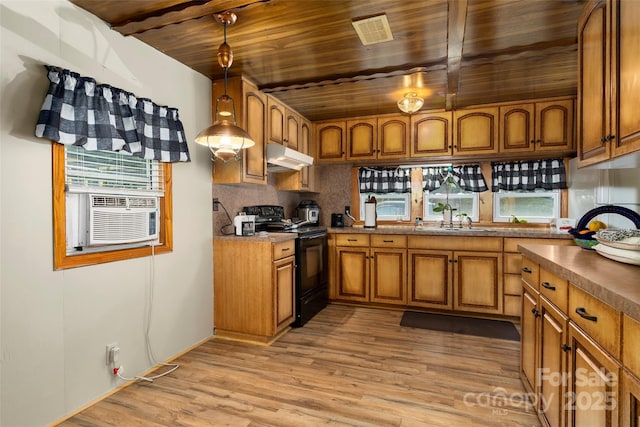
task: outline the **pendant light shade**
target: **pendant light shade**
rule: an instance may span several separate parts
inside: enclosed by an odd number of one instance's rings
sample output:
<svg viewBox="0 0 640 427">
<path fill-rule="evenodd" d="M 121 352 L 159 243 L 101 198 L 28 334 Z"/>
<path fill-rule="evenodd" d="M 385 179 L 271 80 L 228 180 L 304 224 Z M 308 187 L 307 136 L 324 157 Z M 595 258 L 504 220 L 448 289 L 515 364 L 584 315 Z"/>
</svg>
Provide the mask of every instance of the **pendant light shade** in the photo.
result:
<svg viewBox="0 0 640 427">
<path fill-rule="evenodd" d="M 404 97 L 397 102 L 398 108 L 403 112 L 408 114 L 412 114 L 416 112 L 421 109 L 424 103 L 424 99 L 420 97 L 415 93 L 411 92 L 405 94 Z"/>
<path fill-rule="evenodd" d="M 226 40 L 226 26 L 235 23 L 237 18 L 235 14 L 230 11 L 214 16 L 224 27 L 224 42 L 218 47 L 217 58 L 224 72 L 224 94 L 216 99 L 215 122 L 196 136 L 195 142 L 208 147 L 213 155 L 212 160 L 220 159 L 225 162 L 232 160 L 239 160 L 241 150 L 255 145 L 249 134 L 236 124 L 235 104 L 232 98 L 227 95 L 227 71 L 233 61 L 233 53 Z"/>
</svg>

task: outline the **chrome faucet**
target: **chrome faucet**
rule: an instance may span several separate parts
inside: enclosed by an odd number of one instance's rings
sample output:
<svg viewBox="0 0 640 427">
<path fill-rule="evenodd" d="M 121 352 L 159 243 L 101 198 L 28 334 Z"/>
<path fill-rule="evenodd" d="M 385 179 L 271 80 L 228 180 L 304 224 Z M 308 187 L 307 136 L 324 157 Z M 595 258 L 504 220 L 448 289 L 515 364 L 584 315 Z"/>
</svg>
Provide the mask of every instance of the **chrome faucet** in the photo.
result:
<svg viewBox="0 0 640 427">
<path fill-rule="evenodd" d="M 465 217 L 468 227 L 468 229 L 471 229 L 472 227 L 472 218 L 470 216 L 466 216 L 466 219 Z"/>
</svg>

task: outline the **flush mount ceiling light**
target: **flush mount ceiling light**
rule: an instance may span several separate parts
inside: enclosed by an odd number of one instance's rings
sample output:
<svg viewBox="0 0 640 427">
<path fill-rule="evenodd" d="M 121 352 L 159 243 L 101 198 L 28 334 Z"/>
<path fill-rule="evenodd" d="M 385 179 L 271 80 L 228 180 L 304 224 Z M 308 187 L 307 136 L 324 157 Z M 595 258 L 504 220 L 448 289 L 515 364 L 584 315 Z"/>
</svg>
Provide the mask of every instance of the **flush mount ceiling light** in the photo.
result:
<svg viewBox="0 0 640 427">
<path fill-rule="evenodd" d="M 398 108 L 403 112 L 408 114 L 412 114 L 416 112 L 421 109 L 424 103 L 423 98 L 419 97 L 415 92 L 409 92 L 404 95 L 404 97 L 397 102 Z"/>
<path fill-rule="evenodd" d="M 236 124 L 235 104 L 232 98 L 227 95 L 227 71 L 233 61 L 233 53 L 226 39 L 226 30 L 228 25 L 233 25 L 238 17 L 232 12 L 225 12 L 214 16 L 216 20 L 224 26 L 224 41 L 219 47 L 217 53 L 218 62 L 224 71 L 224 94 L 216 99 L 216 118 L 213 124 L 199 133 L 195 139 L 196 143 L 207 146 L 213 155 L 212 161 L 219 159 L 226 163 L 230 159 L 240 160 L 240 151 L 255 145 L 249 134 Z"/>
</svg>

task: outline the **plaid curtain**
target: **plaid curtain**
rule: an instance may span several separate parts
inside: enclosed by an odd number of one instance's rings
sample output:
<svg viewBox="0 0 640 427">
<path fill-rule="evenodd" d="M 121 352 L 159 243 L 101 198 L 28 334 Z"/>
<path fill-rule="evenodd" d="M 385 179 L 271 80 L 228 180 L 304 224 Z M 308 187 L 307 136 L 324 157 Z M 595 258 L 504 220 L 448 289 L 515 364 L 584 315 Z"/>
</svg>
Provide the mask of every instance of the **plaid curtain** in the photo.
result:
<svg viewBox="0 0 640 427">
<path fill-rule="evenodd" d="M 462 166 L 445 167 L 447 166 L 437 167 L 426 167 L 422 169 L 423 181 L 423 190 L 433 191 L 439 188 L 443 185 L 445 180 L 450 173 L 453 179 L 458 186 L 465 191 L 477 192 L 481 192 L 489 190 L 481 170 L 480 165 L 460 165 Z"/>
<path fill-rule="evenodd" d="M 367 168 L 363 167 L 359 169 L 359 193 L 403 193 L 411 191 L 411 173 L 410 169 L 402 168 Z"/>
<path fill-rule="evenodd" d="M 565 167 L 562 159 L 547 159 L 543 160 L 538 160 L 511 162 L 492 162 L 492 191 L 507 190 L 509 191 L 520 190 L 532 191 L 537 188 L 549 190 L 567 188 Z"/>
<path fill-rule="evenodd" d="M 182 124 L 179 118 L 177 109 L 157 105 L 147 98 L 139 98 L 128 92 L 104 84 L 98 85 L 94 79 L 52 66 L 47 66 L 50 85 L 39 115 L 35 132 L 36 136 L 50 139 L 63 144 L 82 146 L 86 149 L 118 152 L 152 160 L 166 162 L 191 161 Z"/>
</svg>

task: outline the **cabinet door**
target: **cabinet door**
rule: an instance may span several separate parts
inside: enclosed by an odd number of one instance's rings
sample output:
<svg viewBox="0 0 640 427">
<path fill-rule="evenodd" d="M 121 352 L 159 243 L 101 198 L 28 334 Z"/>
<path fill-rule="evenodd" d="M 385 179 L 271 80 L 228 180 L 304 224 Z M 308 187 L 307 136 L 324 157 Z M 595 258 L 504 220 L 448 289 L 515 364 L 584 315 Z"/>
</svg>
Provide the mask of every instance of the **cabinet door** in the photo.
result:
<svg viewBox="0 0 640 427">
<path fill-rule="evenodd" d="M 454 309 L 463 311 L 502 314 L 503 308 L 502 254 L 489 252 L 454 252 L 453 256 L 454 270 Z"/>
<path fill-rule="evenodd" d="M 370 302 L 398 304 L 402 305 L 406 304 L 406 249 L 373 248 L 371 251 L 371 279 Z"/>
<path fill-rule="evenodd" d="M 375 117 L 370 119 L 360 119 L 347 121 L 347 160 L 355 160 L 376 159 L 377 155 L 377 123 Z"/>
<path fill-rule="evenodd" d="M 346 158 L 346 121 L 337 121 L 335 122 L 324 122 L 316 125 L 317 160 L 320 162 L 330 162 L 341 161 Z"/>
<path fill-rule="evenodd" d="M 618 426 L 618 408 L 620 369 L 619 363 L 608 354 L 570 321 L 569 326 L 569 344 L 571 351 L 569 358 L 569 385 L 566 400 L 568 420 L 568 425 L 572 427 L 609 426 Z"/>
<path fill-rule="evenodd" d="M 444 112 L 442 113 L 432 113 L 416 114 L 411 116 L 411 142 L 410 157 L 423 157 L 449 155 L 452 153 L 452 112 Z"/>
<path fill-rule="evenodd" d="M 610 124 L 609 102 L 611 89 L 607 69 L 610 56 L 610 46 L 607 35 L 608 27 L 608 2 L 604 0 L 589 2 L 578 23 L 578 117 L 578 155 L 581 166 L 608 159 L 610 155 L 609 150 L 610 144 L 603 143 L 603 138 L 609 134 Z"/>
<path fill-rule="evenodd" d="M 301 120 L 300 116 L 291 110 L 286 109 L 285 132 L 283 141 L 286 146 L 294 150 L 299 150 L 299 141 L 301 129 Z"/>
<path fill-rule="evenodd" d="M 623 373 L 622 382 L 621 403 L 620 401 L 621 411 L 621 427 L 640 427 L 640 380 L 625 369 Z"/>
<path fill-rule="evenodd" d="M 451 261 L 452 257 L 452 253 L 448 251 L 437 251 L 415 250 L 408 250 L 408 286 L 409 292 L 408 301 L 408 305 L 431 308 L 453 309 L 452 282 L 453 265 Z"/>
<path fill-rule="evenodd" d="M 282 329 L 288 326 L 293 322 L 295 315 L 294 287 L 295 279 L 295 257 L 288 257 L 274 262 L 273 273 L 274 301 L 274 312 L 273 323 L 274 329 L 273 334 Z"/>
<path fill-rule="evenodd" d="M 536 151 L 570 150 L 573 146 L 573 100 L 565 100 L 561 101 L 540 102 L 535 104 L 536 116 Z"/>
<path fill-rule="evenodd" d="M 454 137 L 453 154 L 456 155 L 498 153 L 498 124 L 499 110 L 496 106 L 495 108 L 488 108 L 468 110 L 460 110 L 454 112 Z"/>
<path fill-rule="evenodd" d="M 640 98 L 640 32 L 637 27 L 640 20 L 640 1 L 624 1 L 613 1 L 613 18 L 617 24 L 618 43 L 613 45 L 618 48 L 616 53 L 615 49 L 612 54 L 612 73 L 615 80 L 613 92 L 617 97 L 617 101 L 612 108 L 613 114 L 617 116 L 612 120 L 618 127 L 612 132 L 615 137 L 611 140 L 612 148 L 612 156 L 616 157 L 633 151 L 640 150 L 640 110 L 637 103 Z"/>
<path fill-rule="evenodd" d="M 369 299 L 369 248 L 347 247 L 338 247 L 336 255 L 337 269 L 337 299 L 367 302 Z"/>
<path fill-rule="evenodd" d="M 268 121 L 268 142 L 284 145 L 285 133 L 285 106 L 272 97 L 268 97 L 268 115 L 267 113 Z"/>
<path fill-rule="evenodd" d="M 568 322 L 568 317 L 543 297 L 540 297 L 540 321 L 539 354 L 540 358 L 539 365 L 539 388 L 540 398 L 538 402 L 538 409 L 549 427 L 561 427 L 564 423 L 564 402 L 565 389 L 562 374 L 566 372 L 567 346 L 566 346 Z"/>
<path fill-rule="evenodd" d="M 534 123 L 534 104 L 521 104 L 519 105 L 510 105 L 499 108 L 501 121 L 500 126 L 500 151 L 505 152 L 531 152 L 535 150 Z"/>
<path fill-rule="evenodd" d="M 380 117 L 377 122 L 378 136 L 378 150 L 377 155 L 378 159 L 404 158 L 408 157 L 409 147 L 409 137 L 410 125 L 408 116 L 396 116 Z"/>
<path fill-rule="evenodd" d="M 538 374 L 537 376 L 538 356 L 537 334 L 540 314 L 538 303 L 539 296 L 537 292 L 532 288 L 523 280 L 522 283 L 522 305 L 521 328 L 521 376 L 524 384 L 528 391 L 538 395 Z"/>
<path fill-rule="evenodd" d="M 265 95 L 258 91 L 255 87 L 245 84 L 244 101 L 246 112 L 245 117 L 244 128 L 255 142 L 254 146 L 244 150 L 243 156 L 243 182 L 250 183 L 266 184 L 267 177 L 265 148 L 266 114 L 267 101 Z"/>
<path fill-rule="evenodd" d="M 301 123 L 300 132 L 300 139 L 298 148 L 302 153 L 306 154 L 310 154 L 311 136 L 311 126 L 309 122 L 303 119 Z M 300 189 L 310 191 L 316 190 L 311 185 L 312 182 L 310 178 L 311 170 L 315 166 L 306 166 L 299 172 L 300 176 Z"/>
</svg>

